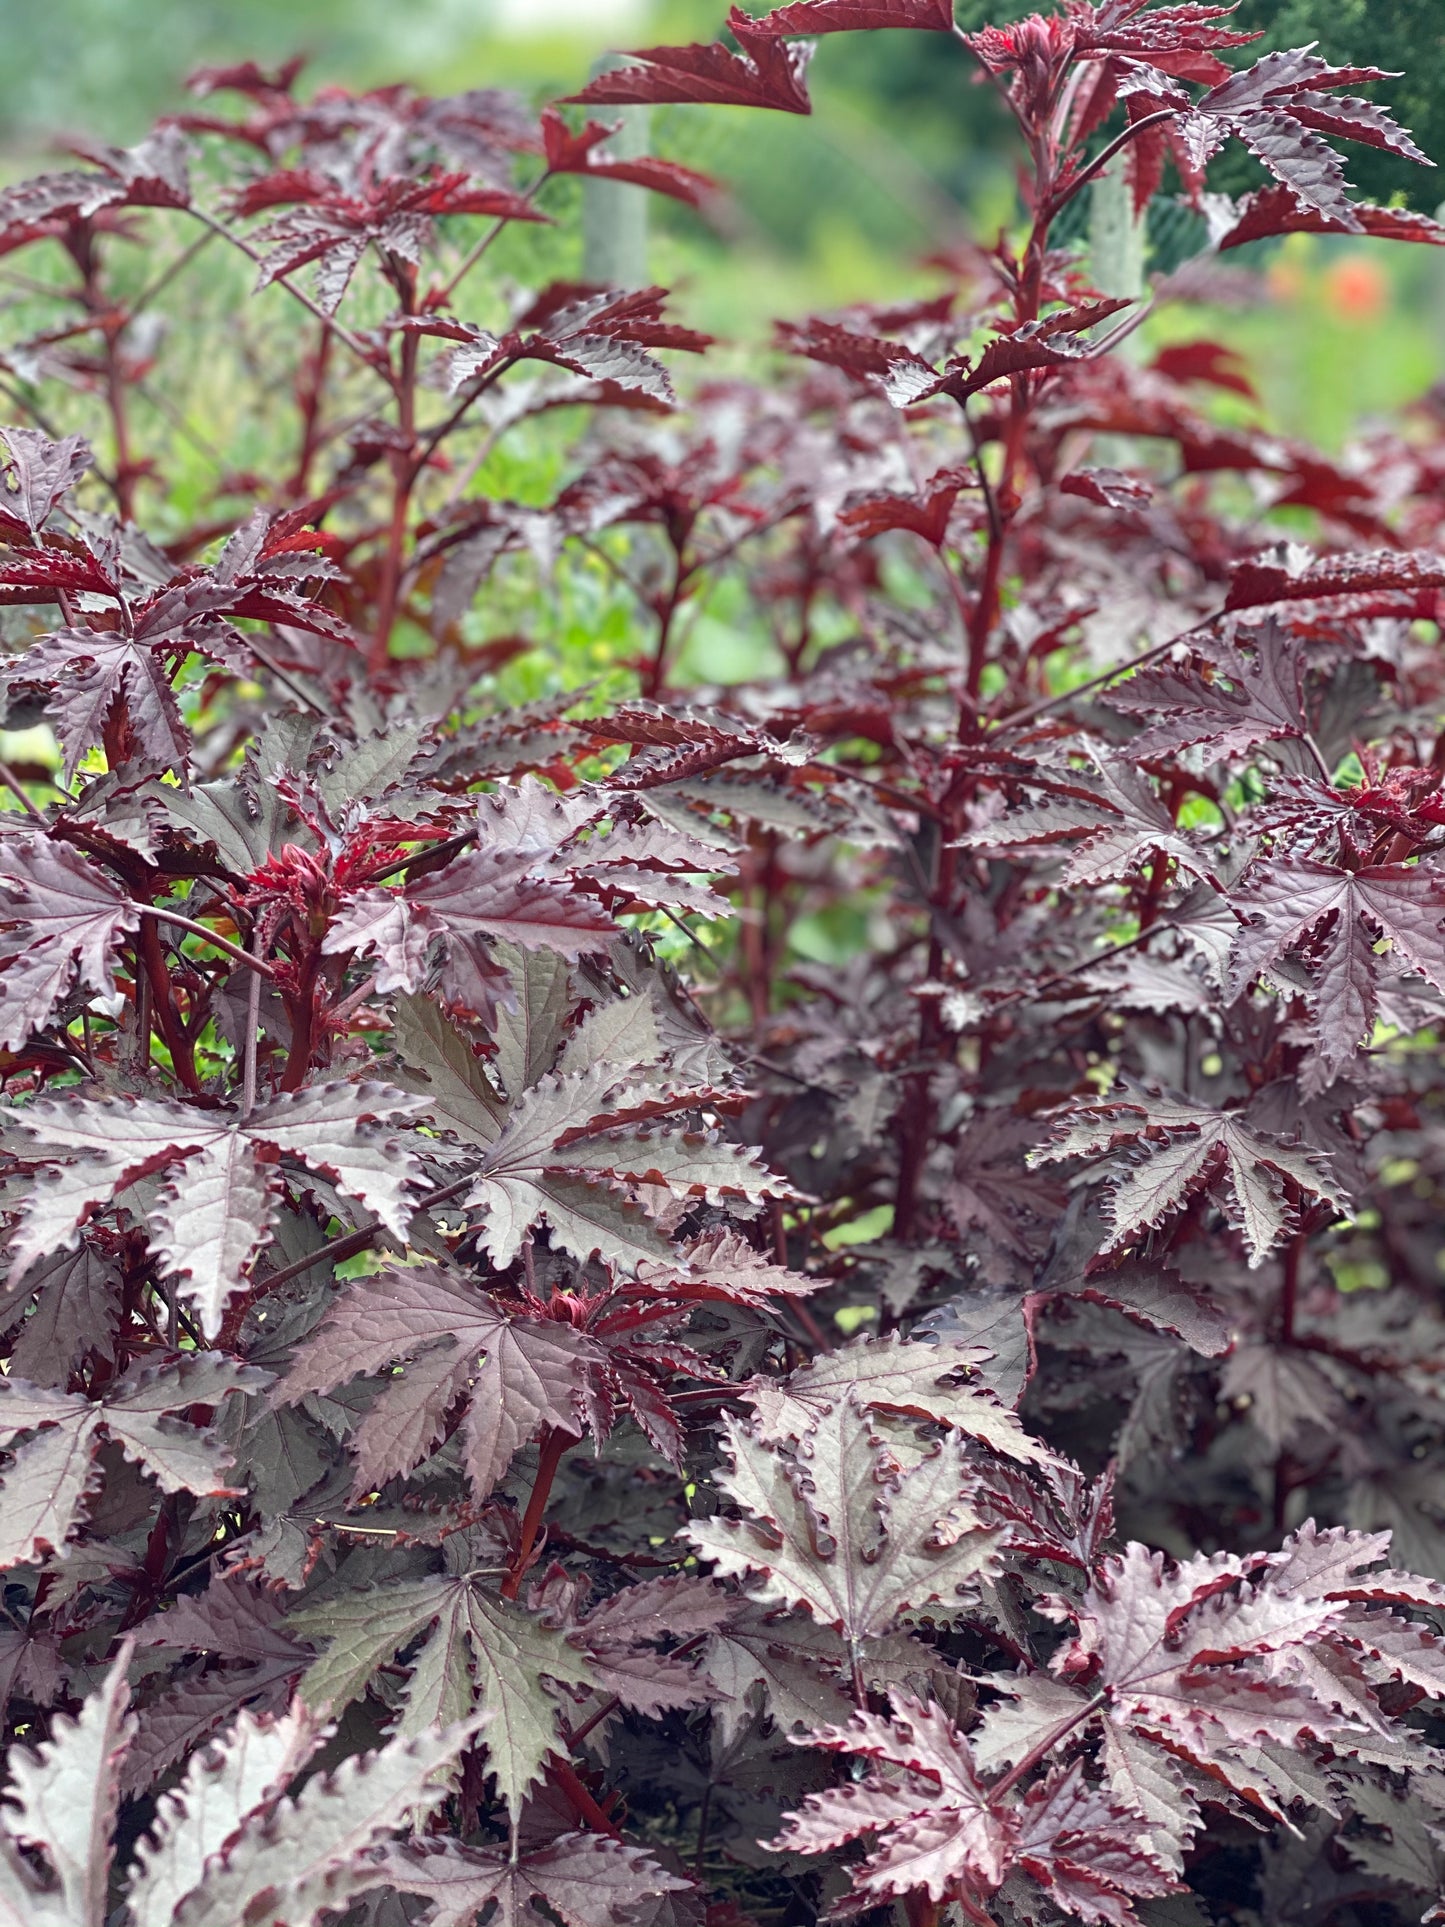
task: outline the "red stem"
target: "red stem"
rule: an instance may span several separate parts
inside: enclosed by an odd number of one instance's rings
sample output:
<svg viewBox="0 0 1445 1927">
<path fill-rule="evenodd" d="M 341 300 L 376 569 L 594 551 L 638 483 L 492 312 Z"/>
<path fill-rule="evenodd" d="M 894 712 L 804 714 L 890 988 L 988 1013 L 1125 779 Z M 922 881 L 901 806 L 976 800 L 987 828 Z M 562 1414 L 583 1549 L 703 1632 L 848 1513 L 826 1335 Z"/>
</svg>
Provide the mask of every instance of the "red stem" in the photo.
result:
<svg viewBox="0 0 1445 1927">
<path fill-rule="evenodd" d="M 1164 108 L 1133 122 L 1118 135 L 1075 177 L 1044 204 L 1049 226 L 1086 185 L 1106 169 L 1119 152 L 1141 133 L 1177 116 L 1174 108 Z"/>
<path fill-rule="evenodd" d="M 1008 1774 L 989 1789 L 990 1804 L 994 1804 L 1018 1785 L 1049 1752 L 1072 1731 L 1104 1706 L 1107 1696 L 1100 1692 L 1063 1721 L 1031 1748 Z"/>
<path fill-rule="evenodd" d="M 1149 877 L 1139 915 L 1140 931 L 1141 935 L 1149 931 L 1157 919 L 1171 860 L 1167 852 L 1161 849 L 1156 849 L 1150 866 Z"/>
<path fill-rule="evenodd" d="M 576 1436 L 561 1428 L 550 1427 L 544 1432 L 535 1481 L 521 1525 L 518 1551 L 500 1589 L 503 1597 L 513 1600 L 517 1598 L 536 1543 L 557 1471 L 566 1452 L 578 1442 Z"/>
<path fill-rule="evenodd" d="M 903 1100 L 898 1119 L 901 1149 L 893 1234 L 900 1243 L 908 1243 L 915 1227 L 918 1191 L 932 1129 L 933 1109 L 931 1093 L 931 1072 L 925 1071 L 908 1076 L 903 1082 Z"/>
<path fill-rule="evenodd" d="M 292 1041 L 280 1086 L 282 1092 L 293 1092 L 301 1088 L 310 1064 L 315 1034 L 315 995 L 320 963 L 319 953 L 312 949 L 300 973 L 300 982 L 297 992 L 286 1000 L 291 1014 L 293 1027 Z"/>
<path fill-rule="evenodd" d="M 179 1078 L 189 1093 L 198 1096 L 203 1092 L 195 1065 L 192 1044 L 180 1022 L 172 1001 L 172 988 L 155 920 L 148 916 L 142 920 L 138 937 L 138 950 L 151 994 L 152 1011 Z"/>
<path fill-rule="evenodd" d="M 325 392 L 332 337 L 331 332 L 322 327 L 315 353 L 307 358 L 297 385 L 303 418 L 303 433 L 291 489 L 293 500 L 304 501 L 308 492 L 310 471 L 319 448 L 321 411 Z"/>
<path fill-rule="evenodd" d="M 899 1114 L 900 1158 L 893 1236 L 906 1243 L 915 1229 L 918 1194 L 935 1120 L 932 1068 L 925 1068 L 904 1079 L 904 1098 Z M 949 912 L 956 879 L 956 852 L 946 848 L 940 853 L 935 880 L 927 898 L 934 933 L 930 940 L 927 973 L 929 980 L 938 980 L 943 970 L 943 948 L 938 936 L 936 911 Z M 938 1054 L 945 1033 L 940 1023 L 936 1000 L 925 997 L 920 1006 L 918 1056 L 925 1065 Z"/>
<path fill-rule="evenodd" d="M 398 611 L 412 492 L 420 471 L 414 446 L 416 381 L 420 340 L 414 332 L 403 333 L 397 386 L 400 429 L 408 445 L 393 456 L 394 489 L 391 519 L 382 563 L 374 634 L 368 660 L 368 672 L 374 679 L 385 675 L 390 656 L 390 642 Z"/>
<path fill-rule="evenodd" d="M 673 581 L 666 601 L 657 611 L 659 631 L 654 654 L 642 677 L 642 695 L 649 700 L 660 700 L 665 689 L 668 665 L 667 660 L 672 630 L 690 572 L 684 565 L 682 555 L 679 550 L 675 555 Z"/>
<path fill-rule="evenodd" d="M 622 1840 L 621 1833 L 598 1804 L 573 1767 L 555 1757 L 549 1762 L 551 1772 L 560 1789 L 565 1793 L 578 1815 L 593 1831 L 604 1834 L 615 1840 Z"/>
</svg>

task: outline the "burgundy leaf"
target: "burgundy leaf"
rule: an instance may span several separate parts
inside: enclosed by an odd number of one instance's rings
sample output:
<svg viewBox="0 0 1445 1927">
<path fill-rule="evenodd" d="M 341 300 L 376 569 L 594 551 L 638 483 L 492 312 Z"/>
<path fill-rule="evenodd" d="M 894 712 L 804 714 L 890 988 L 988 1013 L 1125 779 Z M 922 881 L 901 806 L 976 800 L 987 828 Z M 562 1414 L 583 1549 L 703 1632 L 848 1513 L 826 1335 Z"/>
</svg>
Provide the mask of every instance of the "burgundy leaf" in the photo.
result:
<svg viewBox="0 0 1445 1927">
<path fill-rule="evenodd" d="M 767 108 L 806 115 L 812 108 L 803 82 L 811 49 L 786 47 L 735 6 L 726 22 L 742 51 L 735 54 L 717 44 L 649 48 L 629 56 L 637 65 L 608 71 L 569 99 L 585 104 L 705 103 Z"/>
<path fill-rule="evenodd" d="M 1445 229 L 1431 217 L 1407 208 L 1383 208 L 1352 201 L 1347 220 L 1333 219 L 1314 207 L 1303 206 L 1287 188 L 1273 185 L 1247 196 L 1240 202 L 1224 209 L 1215 245 L 1222 252 L 1259 240 L 1293 232 L 1362 233 L 1381 239 L 1445 245 Z"/>
<path fill-rule="evenodd" d="M 577 174 L 637 185 L 702 208 L 720 192 L 711 178 L 673 162 L 651 156 L 622 156 L 609 153 L 602 145 L 615 130 L 589 120 L 581 131 L 573 134 L 557 109 L 548 108 L 542 115 L 546 159 L 550 172 Z"/>
<path fill-rule="evenodd" d="M 1416 972 L 1438 988 L 1445 988 L 1445 884 L 1431 866 L 1381 865 L 1353 873 L 1317 862 L 1285 861 L 1253 875 L 1234 900 L 1249 920 L 1235 940 L 1231 979 L 1238 985 L 1276 964 L 1288 951 L 1304 948 L 1312 959 L 1311 990 L 1322 1060 L 1331 1077 L 1342 1074 L 1368 1037 L 1376 1015 L 1381 979 L 1400 970 Z M 1391 946 L 1385 958 L 1376 953 L 1382 936 Z"/>
<path fill-rule="evenodd" d="M 1147 507 L 1153 496 L 1153 487 L 1147 480 L 1112 468 L 1086 468 L 1073 471 L 1063 477 L 1059 485 L 1062 492 L 1090 501 L 1099 506 L 1120 511 Z"/>
<path fill-rule="evenodd" d="M 798 0 L 759 17 L 750 28 L 755 35 L 798 36 L 842 31 L 905 28 L 947 33 L 953 32 L 953 0 Z"/>
</svg>

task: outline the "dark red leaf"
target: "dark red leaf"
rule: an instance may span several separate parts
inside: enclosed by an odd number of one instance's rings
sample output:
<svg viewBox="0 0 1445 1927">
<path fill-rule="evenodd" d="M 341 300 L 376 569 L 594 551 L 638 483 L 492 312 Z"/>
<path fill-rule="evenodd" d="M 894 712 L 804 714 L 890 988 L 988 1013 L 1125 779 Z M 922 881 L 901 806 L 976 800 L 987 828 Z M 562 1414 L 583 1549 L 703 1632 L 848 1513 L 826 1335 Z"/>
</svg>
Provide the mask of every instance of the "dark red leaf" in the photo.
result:
<svg viewBox="0 0 1445 1927">
<path fill-rule="evenodd" d="M 1153 498 L 1153 486 L 1147 479 L 1115 469 L 1099 467 L 1073 471 L 1063 477 L 1059 485 L 1062 492 L 1091 501 L 1100 506 L 1120 511 L 1146 507 Z"/>
<path fill-rule="evenodd" d="M 547 108 L 542 116 L 546 160 L 550 172 L 588 175 L 648 188 L 700 208 L 719 194 L 718 185 L 707 176 L 673 162 L 650 156 L 622 157 L 598 150 L 614 129 L 589 121 L 581 131 L 573 134 L 556 108 Z"/>
<path fill-rule="evenodd" d="M 758 29 L 760 24 L 734 6 L 727 23 L 742 51 L 736 54 L 716 43 L 642 49 L 629 57 L 638 64 L 609 71 L 568 99 L 583 104 L 638 104 L 695 103 L 733 105 L 808 114 L 812 107 L 803 81 L 811 52 L 807 46 L 792 48 Z"/>
<path fill-rule="evenodd" d="M 1257 401 L 1257 391 L 1241 367 L 1238 352 L 1208 339 L 1173 344 L 1159 351 L 1151 365 L 1159 373 L 1171 380 L 1179 382 L 1198 381 Z M 1269 190 L 1283 195 L 1284 190 Z"/>
<path fill-rule="evenodd" d="M 1215 244 L 1221 253 L 1256 241 L 1294 232 L 1333 233 L 1363 233 L 1379 239 L 1417 242 L 1437 246 L 1445 245 L 1445 227 L 1428 215 L 1406 208 L 1384 208 L 1352 202 L 1349 222 L 1332 219 L 1313 207 L 1303 207 L 1286 187 L 1274 185 L 1247 196 L 1233 208 Z"/>
<path fill-rule="evenodd" d="M 760 17 L 751 27 L 754 34 L 782 36 L 820 34 L 847 31 L 902 28 L 948 33 L 953 31 L 953 0 L 794 0 L 794 4 L 785 5 Z"/>
<path fill-rule="evenodd" d="M 1445 556 L 1385 550 L 1309 561 L 1297 569 L 1262 557 L 1240 564 L 1232 578 L 1226 609 L 1240 611 L 1299 605 L 1302 612 L 1331 611 L 1341 615 L 1391 614 L 1433 616 L 1445 584 Z"/>
</svg>

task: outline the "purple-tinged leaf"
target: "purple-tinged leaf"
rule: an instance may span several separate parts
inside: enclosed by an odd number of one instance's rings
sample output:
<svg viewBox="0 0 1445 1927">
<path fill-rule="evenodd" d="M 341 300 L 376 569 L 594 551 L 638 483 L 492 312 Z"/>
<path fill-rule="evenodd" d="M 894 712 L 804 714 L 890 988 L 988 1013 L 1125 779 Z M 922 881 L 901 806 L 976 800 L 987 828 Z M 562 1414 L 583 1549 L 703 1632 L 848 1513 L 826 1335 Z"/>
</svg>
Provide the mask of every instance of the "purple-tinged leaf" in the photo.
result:
<svg viewBox="0 0 1445 1927">
<path fill-rule="evenodd" d="M 0 491 L 0 519 L 17 519 L 32 536 L 37 536 L 62 498 L 93 465 L 93 453 L 85 438 L 73 435 L 54 441 L 37 430 L 8 425 L 0 430 L 9 457 Z"/>
<path fill-rule="evenodd" d="M 579 103 L 606 105 L 696 103 L 773 109 L 806 115 L 812 111 L 804 82 L 811 48 L 789 48 L 760 29 L 760 24 L 734 5 L 726 22 L 742 51 L 736 54 L 717 44 L 646 48 L 628 56 L 635 64 L 608 71 L 570 99 Z"/>
<path fill-rule="evenodd" d="M 443 1418 L 463 1394 L 468 1402 L 462 1433 L 466 1473 L 477 1498 L 484 1498 L 504 1475 L 512 1458 L 545 1424 L 581 1433 L 589 1370 L 604 1358 L 598 1346 L 564 1324 L 530 1318 L 508 1318 L 490 1297 L 437 1267 L 415 1272 L 388 1270 L 346 1288 L 319 1331 L 299 1350 L 277 1395 L 290 1403 L 312 1391 L 330 1391 L 363 1372 L 375 1373 L 403 1358 L 417 1360 L 388 1382 L 354 1437 L 356 1470 L 352 1488 L 358 1497 L 386 1480 L 409 1472 L 439 1444 Z"/>
<path fill-rule="evenodd" d="M 750 30 L 756 35 L 801 36 L 836 32 L 883 29 L 914 29 L 951 34 L 953 27 L 953 0 L 795 0 L 756 19 Z"/>
</svg>

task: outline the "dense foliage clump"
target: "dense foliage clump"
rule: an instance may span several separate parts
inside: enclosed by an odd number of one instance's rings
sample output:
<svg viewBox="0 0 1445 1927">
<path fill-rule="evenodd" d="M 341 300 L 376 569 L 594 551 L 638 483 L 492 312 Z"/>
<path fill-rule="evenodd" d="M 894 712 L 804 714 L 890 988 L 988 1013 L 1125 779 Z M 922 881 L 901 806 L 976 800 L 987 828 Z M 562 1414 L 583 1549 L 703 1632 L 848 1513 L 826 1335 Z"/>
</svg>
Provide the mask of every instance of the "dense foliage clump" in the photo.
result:
<svg viewBox="0 0 1445 1927">
<path fill-rule="evenodd" d="M 1243 244 L 1298 230 L 1445 242 L 1428 218 L 1353 200 L 1335 140 L 1420 158 L 1386 110 L 1349 90 L 1382 77 L 1297 50 L 1246 67 L 1226 8 L 1116 0 L 964 34 L 945 0 L 799 0 L 709 46 L 648 49 L 583 97 L 807 110 L 808 35 L 903 26 L 956 41 L 1018 120 L 1028 169 L 1021 231 L 938 260 L 937 296 L 783 325 L 772 380 L 702 379 L 679 408 L 664 357 L 709 347 L 646 290 L 517 281 L 556 180 L 599 173 L 699 204 L 714 185 L 666 160 L 612 158 L 609 125 L 491 95 L 303 94 L 295 70 L 204 73 L 195 110 L 0 196 L 10 296 L 0 563 L 9 726 L 0 837 L 6 1256 L 0 1539 L 8 1789 L 0 1815 L 0 1922 L 9 1927 L 803 1923 L 824 1915 L 1015 1923 L 1400 1922 L 1445 1904 L 1444 1692 L 1445 848 L 1445 425 L 1438 402 L 1339 461 L 1270 434 L 1239 364 L 1208 340 L 1136 353 L 1147 305 L 1102 298 L 1052 228 L 1119 155 L 1142 210 L 1172 173 L 1213 237 L 1188 284 L 1208 289 Z M 622 620 L 624 663 L 549 658 L 518 631 L 562 607 L 573 630 Z M 1207 180 L 1233 142 L 1269 176 L 1237 201 Z M 233 313 L 235 256 L 260 289 Z"/>
</svg>

